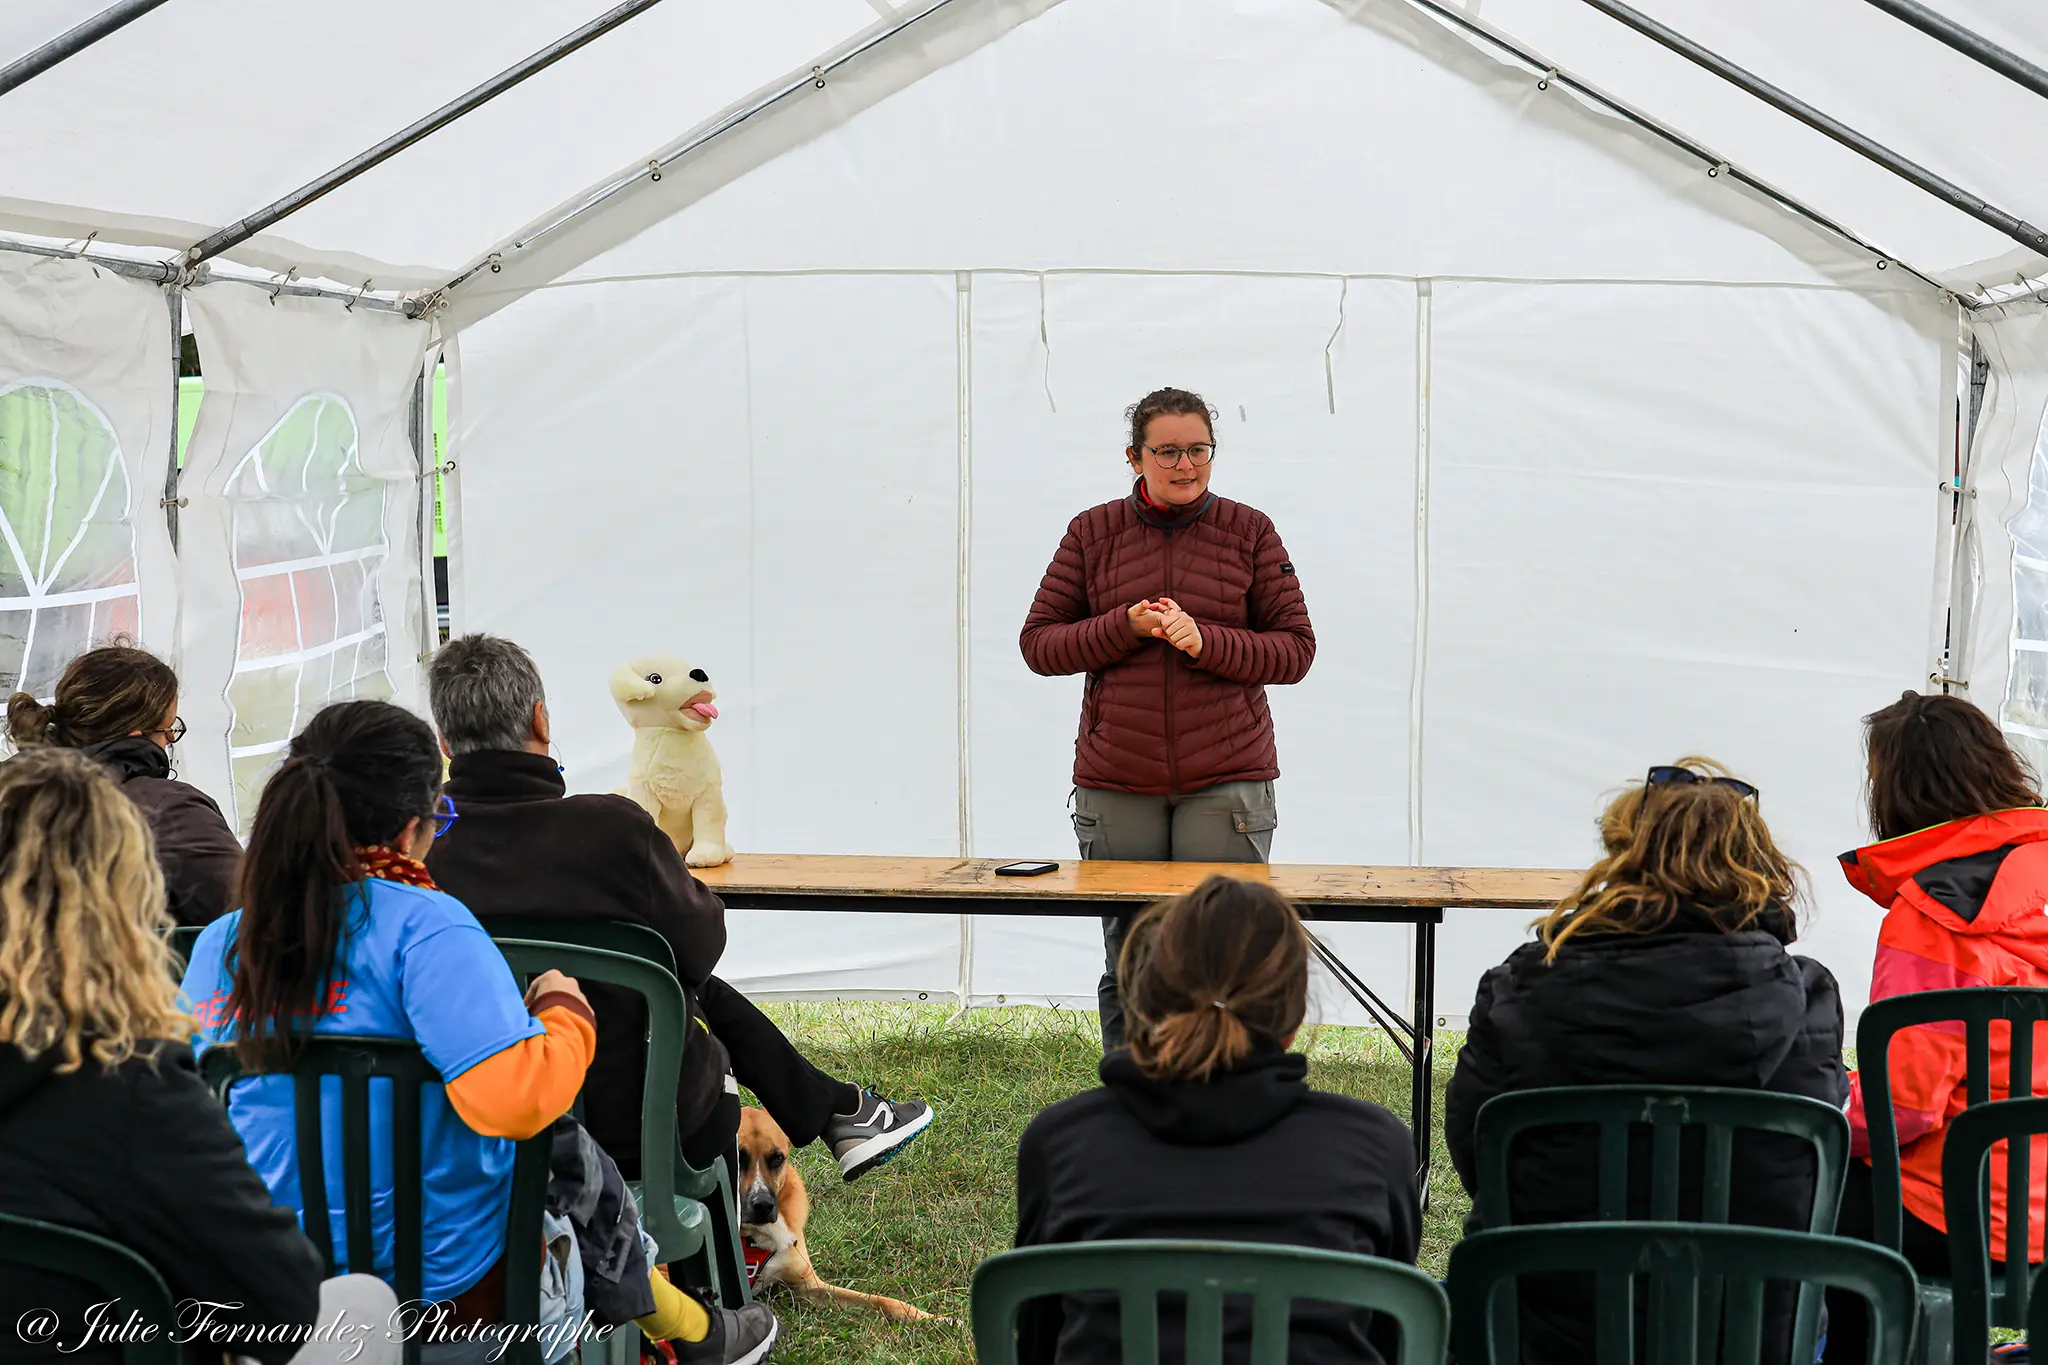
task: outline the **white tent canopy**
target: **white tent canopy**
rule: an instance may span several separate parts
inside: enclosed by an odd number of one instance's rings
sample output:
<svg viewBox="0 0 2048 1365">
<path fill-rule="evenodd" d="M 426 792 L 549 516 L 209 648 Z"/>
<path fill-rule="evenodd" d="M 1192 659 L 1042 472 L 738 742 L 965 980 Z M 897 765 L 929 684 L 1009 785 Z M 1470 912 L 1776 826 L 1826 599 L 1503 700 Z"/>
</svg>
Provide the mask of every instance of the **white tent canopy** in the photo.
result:
<svg viewBox="0 0 2048 1365">
<path fill-rule="evenodd" d="M 323 699 L 372 693 L 419 701 L 415 656 L 429 649 L 418 408 L 407 397 L 423 353 L 446 348 L 455 406 L 449 516 L 456 625 L 512 634 L 541 659 L 573 785 L 614 785 L 627 739 L 601 688 L 616 661 L 658 648 L 701 659 L 733 702 L 717 732 L 743 849 L 1025 856 L 1060 853 L 1074 685 L 1025 673 L 1014 634 L 1066 516 L 1118 493 L 1118 412 L 1158 382 L 1195 386 L 1219 406 L 1219 490 L 1270 511 L 1301 566 L 1323 648 L 1309 681 L 1275 696 L 1285 775 L 1279 858 L 1347 862 L 1582 864 L 1598 799 L 1648 762 L 1704 750 L 1758 780 L 1779 838 L 1816 873 L 1811 947 L 1862 1000 L 1875 922 L 1825 865 L 1858 838 L 1856 717 L 1906 688 L 1964 686 L 2024 743 L 2047 736 L 2048 555 L 2026 501 L 2048 383 L 2047 257 L 1952 206 L 1579 0 L 913 0 L 810 0 L 764 8 L 665 0 L 215 259 L 212 279 L 327 281 L 339 300 L 263 296 L 178 272 L 181 254 L 602 13 L 583 3 L 352 5 L 346 25 L 236 0 L 172 0 L 0 99 L 0 230 L 33 247 L 149 261 L 192 318 L 210 385 L 185 474 L 175 583 L 146 536 L 134 551 L 145 638 L 174 642 L 189 685 L 204 679 L 190 775 L 246 804 L 281 736 Z M 2019 221 L 2048 223 L 2048 101 L 1861 0 L 1642 0 L 1639 10 Z M 1095 966 L 1085 925 L 747 917 L 732 972 L 754 990 L 1086 1000 Z M 59 390 L 173 359 L 133 340 L 151 290 L 74 262 L 0 253 L 0 443 L 14 385 L 62 428 Z M 1440 997 L 1452 1013 L 1527 917 L 1473 913 L 1446 931 Z M 1931 8 L 2034 64 L 2048 66 L 2048 21 L 2018 0 L 1940 0 Z M 0 17 L 0 66 L 100 7 L 56 0 Z M 162 487 L 168 434 L 139 402 L 119 446 L 134 489 Z M 93 285 L 122 286 L 123 343 L 46 322 Z M 1341 934 L 1376 987 L 1403 989 L 1394 930 Z M 1973 445 L 1972 344 L 1990 363 Z"/>
</svg>

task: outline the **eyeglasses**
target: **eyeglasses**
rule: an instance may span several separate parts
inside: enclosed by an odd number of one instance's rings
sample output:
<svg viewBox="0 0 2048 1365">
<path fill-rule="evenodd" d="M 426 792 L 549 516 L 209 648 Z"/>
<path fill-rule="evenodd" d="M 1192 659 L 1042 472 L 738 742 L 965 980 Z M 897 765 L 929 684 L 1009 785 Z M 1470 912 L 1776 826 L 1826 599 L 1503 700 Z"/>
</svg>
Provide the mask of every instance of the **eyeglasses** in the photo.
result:
<svg viewBox="0 0 2048 1365">
<path fill-rule="evenodd" d="M 187 725 L 180 717 L 174 719 L 170 727 L 141 731 L 140 734 L 146 737 L 165 736 L 168 744 L 177 744 L 187 735 Z"/>
<path fill-rule="evenodd" d="M 458 819 L 459 815 L 451 798 L 443 795 L 438 797 L 431 817 L 434 822 L 434 839 L 444 836 Z"/>
<path fill-rule="evenodd" d="M 1196 468 L 1206 466 L 1213 459 L 1217 446 L 1212 443 L 1199 443 L 1185 447 L 1141 447 L 1156 463 L 1165 468 L 1177 467 L 1185 455 Z"/>
<path fill-rule="evenodd" d="M 1672 765 L 1656 765 L 1649 768 L 1645 780 L 1646 789 L 1666 785 L 1690 785 L 1698 783 L 1710 783 L 1725 786 L 1737 792 L 1739 796 L 1754 799 L 1759 797 L 1759 789 L 1751 783 L 1730 776 L 1705 776 L 1685 767 Z"/>
</svg>

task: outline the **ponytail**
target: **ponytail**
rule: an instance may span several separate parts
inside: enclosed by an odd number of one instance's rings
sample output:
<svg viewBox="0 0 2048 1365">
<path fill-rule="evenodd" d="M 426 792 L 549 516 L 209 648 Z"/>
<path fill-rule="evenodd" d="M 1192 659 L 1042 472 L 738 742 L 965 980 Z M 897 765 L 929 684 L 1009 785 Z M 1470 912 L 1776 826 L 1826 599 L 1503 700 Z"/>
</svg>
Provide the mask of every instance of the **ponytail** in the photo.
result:
<svg viewBox="0 0 2048 1365">
<path fill-rule="evenodd" d="M 7 699 L 7 736 L 17 750 L 54 744 L 55 707 L 45 705 L 28 692 L 16 691 Z"/>
<path fill-rule="evenodd" d="M 342 899 L 336 892 L 362 876 L 348 832 L 339 792 L 320 759 L 298 754 L 286 760 L 265 787 L 240 867 L 238 893 L 242 911 L 228 1011 L 239 1023 L 238 1051 L 246 1067 L 289 1064 L 296 1052 L 292 1020 L 324 1014 L 340 936 Z"/>
<path fill-rule="evenodd" d="M 390 844 L 412 820 L 430 815 L 441 780 L 441 757 L 432 732 L 420 718 L 388 702 L 360 700 L 324 708 L 291 744 L 289 755 L 264 788 L 241 865 L 239 888 L 242 917 L 233 955 L 228 1012 L 238 1025 L 237 1047 L 247 1066 L 287 1064 L 296 1053 L 295 1035 L 327 1013 L 347 913 L 361 898 L 346 893 L 365 876 L 356 849 Z"/>
<path fill-rule="evenodd" d="M 1305 1020 L 1307 1003 L 1307 935 L 1289 901 L 1265 884 L 1213 875 L 1192 892 L 1148 907 L 1130 927 L 1118 967 L 1119 990 L 1135 1022 L 1130 1041 L 1131 1056 L 1143 1072 L 1158 1079 L 1199 1081 L 1236 1066 L 1261 1048 L 1281 1048 Z"/>
</svg>

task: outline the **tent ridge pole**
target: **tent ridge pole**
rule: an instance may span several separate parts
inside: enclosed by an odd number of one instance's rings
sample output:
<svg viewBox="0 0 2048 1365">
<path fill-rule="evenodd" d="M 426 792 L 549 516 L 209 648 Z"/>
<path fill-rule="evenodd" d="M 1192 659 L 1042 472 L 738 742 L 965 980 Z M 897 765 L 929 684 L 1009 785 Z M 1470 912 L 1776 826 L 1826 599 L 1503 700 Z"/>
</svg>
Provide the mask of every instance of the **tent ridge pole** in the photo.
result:
<svg viewBox="0 0 2048 1365">
<path fill-rule="evenodd" d="M 1975 61 L 2039 95 L 2048 97 L 2048 71 L 1941 14 L 1914 0 L 1864 0 L 1869 4 L 1932 37 Z"/>
<path fill-rule="evenodd" d="M 656 0 L 627 0 L 320 177 L 195 244 L 186 254 L 187 265 L 195 265 L 238 245 L 345 184 L 660 2 Z"/>
<path fill-rule="evenodd" d="M 1846 147 L 1934 197 L 1992 227 L 2035 252 L 2048 256 L 2048 233 L 1991 204 L 1779 88 L 1619 0 L 1583 0 L 1588 5 Z"/>
<path fill-rule="evenodd" d="M 1593 103 L 1664 141 L 1763 196 L 1788 211 L 1881 260 L 1890 260 L 1939 292 L 1954 295 L 1953 289 L 1925 272 L 1893 256 L 1815 208 L 1729 161 L 1686 135 L 1526 49 L 1506 35 L 1441 0 L 1405 0 L 1408 4 L 1504 53 L 1555 85 Z M 1966 306 L 1977 307 L 1977 301 L 1965 299 Z"/>
<path fill-rule="evenodd" d="M 121 0 L 25 55 L 0 68 L 0 96 L 5 94 L 96 43 L 166 2 L 162 0 Z"/>
</svg>

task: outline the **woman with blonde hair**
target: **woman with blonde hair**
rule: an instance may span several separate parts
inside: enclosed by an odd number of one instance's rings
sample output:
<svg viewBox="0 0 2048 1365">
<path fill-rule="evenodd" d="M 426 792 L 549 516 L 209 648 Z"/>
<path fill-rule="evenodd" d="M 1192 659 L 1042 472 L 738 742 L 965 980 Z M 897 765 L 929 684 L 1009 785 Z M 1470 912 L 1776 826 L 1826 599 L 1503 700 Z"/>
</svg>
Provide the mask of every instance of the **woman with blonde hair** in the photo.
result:
<svg viewBox="0 0 2048 1365">
<path fill-rule="evenodd" d="M 1403 1123 L 1378 1105 L 1309 1087 L 1306 1057 L 1288 1050 L 1307 1013 L 1308 937 L 1287 899 L 1265 884 L 1215 876 L 1193 891 L 1148 908 L 1132 922 L 1119 959 L 1118 985 L 1131 1021 L 1128 1047 L 1105 1055 L 1098 1070 L 1104 1086 L 1054 1104 L 1036 1116 L 1019 1141 L 1017 1246 L 1149 1237 L 1264 1242 L 1358 1253 L 1414 1263 L 1420 1231 L 1412 1137 Z M 1114 1295 L 1075 1295 L 1028 1305 L 1021 1326 L 1020 1359 L 1030 1365 L 1107 1365 L 1122 1359 Z M 1288 1359 L 1298 1363 L 1381 1362 L 1372 1316 L 1337 1306 L 1303 1303 L 1294 1312 Z M 1162 1359 L 1181 1357 L 1185 1330 L 1175 1307 L 1161 1312 Z M 1249 1343 L 1249 1318 L 1234 1304 L 1224 1319 L 1234 1354 Z"/>
<path fill-rule="evenodd" d="M 96 1234 L 135 1251 L 161 1274 L 173 1301 L 222 1304 L 213 1321 L 252 1330 L 232 1350 L 273 1365 L 293 1359 L 315 1325 L 343 1315 L 361 1335 L 359 1362 L 396 1360 L 398 1349 L 381 1335 L 395 1301 L 387 1286 L 361 1275 L 322 1284 L 322 1262 L 289 1210 L 274 1205 L 223 1110 L 199 1079 L 187 1040 L 194 1032 L 173 982 L 163 881 L 144 820 L 102 765 L 65 749 L 41 749 L 0 765 L 0 1211 Z M 84 1348 L 92 1306 L 104 1298 L 91 1285 L 51 1272 L 7 1264 L 0 1285 L 0 1359 L 60 1352 L 83 1361 L 115 1361 L 118 1344 Z M 310 1346 L 300 1360 L 347 1351 L 345 1340 Z M 34 1321 L 39 1335 L 25 1339 L 21 1325 Z"/>
<path fill-rule="evenodd" d="M 1482 977 L 1446 1100 L 1446 1139 L 1457 1174 L 1469 1194 L 1477 1189 L 1475 1120 L 1486 1100 L 1516 1090 L 1595 1084 L 1707 1085 L 1804 1095 L 1839 1107 L 1847 1096 L 1837 984 L 1825 967 L 1787 951 L 1797 934 L 1798 869 L 1778 850 L 1761 815 L 1757 788 L 1707 759 L 1657 766 L 1608 805 L 1599 821 L 1603 855 L 1522 947 Z M 1509 1169 L 1510 1199 L 1517 1224 L 1583 1221 L 1597 1216 L 1597 1143 L 1588 1128 L 1540 1130 L 1516 1145 Z M 1793 1138 L 1748 1134 L 1736 1137 L 1732 1222 L 1801 1230 L 1808 1226 L 1816 1175 L 1811 1149 Z M 1521 1297 L 1523 1360 L 1531 1365 L 1575 1365 L 1596 1355 L 1590 1283 L 1579 1277 L 1528 1277 Z M 1794 1305 L 1790 1288 L 1774 1286 L 1766 1298 L 1767 1343 L 1780 1361 L 1788 1353 Z M 1681 1196 L 1697 1208 L 1696 1180 Z"/>
</svg>

